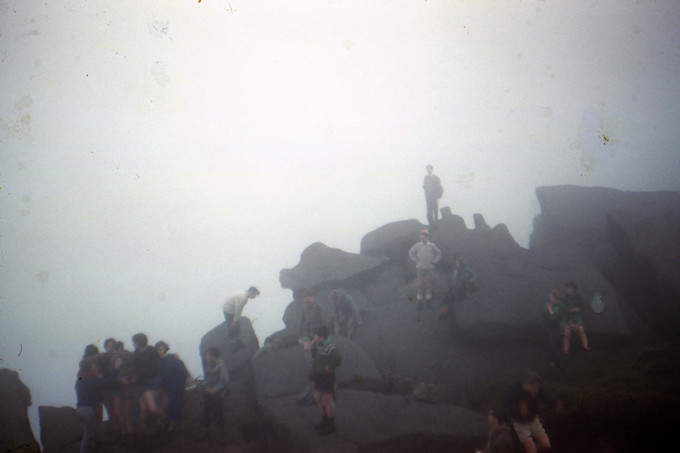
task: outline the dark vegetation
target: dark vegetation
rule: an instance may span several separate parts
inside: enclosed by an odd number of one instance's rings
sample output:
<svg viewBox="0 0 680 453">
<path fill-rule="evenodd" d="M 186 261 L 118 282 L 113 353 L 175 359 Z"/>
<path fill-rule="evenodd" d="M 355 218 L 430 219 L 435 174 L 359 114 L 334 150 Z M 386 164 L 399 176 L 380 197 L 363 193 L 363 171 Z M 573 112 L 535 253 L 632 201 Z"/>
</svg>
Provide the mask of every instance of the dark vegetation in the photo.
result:
<svg viewBox="0 0 680 453">
<path fill-rule="evenodd" d="M 586 353 L 578 348 L 574 349 L 563 370 L 539 361 L 535 369 L 544 379 L 543 388 L 550 401 L 541 416 L 552 443 L 554 452 L 630 453 L 666 450 L 673 442 L 680 419 L 680 348 L 652 337 L 639 335 L 628 339 L 607 340 L 594 338 L 592 351 Z M 472 385 L 467 390 L 463 405 L 483 415 L 501 401 L 508 386 L 520 380 L 526 369 L 515 369 L 495 380 Z"/>
</svg>

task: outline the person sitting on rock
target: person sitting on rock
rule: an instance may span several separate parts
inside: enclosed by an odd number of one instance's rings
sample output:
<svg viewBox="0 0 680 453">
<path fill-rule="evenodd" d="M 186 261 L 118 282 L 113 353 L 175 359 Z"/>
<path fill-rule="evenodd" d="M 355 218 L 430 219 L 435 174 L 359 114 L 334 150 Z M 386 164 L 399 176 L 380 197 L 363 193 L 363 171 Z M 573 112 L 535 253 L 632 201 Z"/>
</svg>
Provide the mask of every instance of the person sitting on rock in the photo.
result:
<svg viewBox="0 0 680 453">
<path fill-rule="evenodd" d="M 448 282 L 448 289 L 443 299 L 439 317 L 443 318 L 449 315 L 453 307 L 455 301 L 470 297 L 473 292 L 477 290 L 477 286 L 475 280 L 475 273 L 467 264 L 467 259 L 461 255 L 457 255 L 453 269 L 450 274 Z"/>
<path fill-rule="evenodd" d="M 301 312 L 300 335 L 300 342 L 302 343 L 305 354 L 308 361 L 311 360 L 311 344 L 315 329 L 324 324 L 323 314 L 321 308 L 316 302 L 314 292 L 312 289 L 306 289 L 303 294 L 303 303 Z"/>
<path fill-rule="evenodd" d="M 439 248 L 433 243 L 429 241 L 430 234 L 428 230 L 421 230 L 419 234 L 420 241 L 413 245 L 408 253 L 409 258 L 415 263 L 417 274 L 417 295 L 418 311 L 422 310 L 423 306 L 423 297 L 428 308 L 432 308 L 431 304 L 432 294 L 432 275 L 434 271 L 435 264 L 440 261 L 442 254 Z"/>
<path fill-rule="evenodd" d="M 334 310 L 333 323 L 335 334 L 339 335 L 345 330 L 346 336 L 350 340 L 354 331 L 354 327 L 362 324 L 362 321 L 357 303 L 351 296 L 341 289 L 334 289 L 331 294 Z"/>
<path fill-rule="evenodd" d="M 329 334 L 329 330 L 327 326 L 321 326 L 315 329 L 312 344 L 312 355 L 311 374 L 315 386 L 314 399 L 321 412 L 321 424 L 315 426 L 321 435 L 326 435 L 331 433 L 336 430 L 335 423 L 335 417 L 334 388 L 336 379 L 335 370 L 341 364 L 342 359 L 334 344 L 330 341 Z"/>
<path fill-rule="evenodd" d="M 584 303 L 582 296 L 577 291 L 577 286 L 575 282 L 569 280 L 565 285 L 564 305 L 566 309 L 566 326 L 564 330 L 563 345 L 563 352 L 567 355 L 569 354 L 571 338 L 571 332 L 575 330 L 578 334 L 584 350 L 589 351 L 590 349 L 584 328 L 582 314 Z"/>
</svg>

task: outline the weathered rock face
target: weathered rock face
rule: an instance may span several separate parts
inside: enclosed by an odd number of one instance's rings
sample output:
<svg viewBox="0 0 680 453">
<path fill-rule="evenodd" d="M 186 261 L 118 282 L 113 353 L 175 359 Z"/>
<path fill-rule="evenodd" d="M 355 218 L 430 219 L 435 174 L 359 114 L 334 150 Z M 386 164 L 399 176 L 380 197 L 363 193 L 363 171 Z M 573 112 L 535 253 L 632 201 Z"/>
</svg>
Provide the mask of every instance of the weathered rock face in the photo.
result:
<svg viewBox="0 0 680 453">
<path fill-rule="evenodd" d="M 435 405 L 418 402 L 403 396 L 341 389 L 337 392 L 336 433 L 327 437 L 320 436 L 312 427 L 320 420 L 318 408 L 311 406 L 299 406 L 294 396 L 271 399 L 264 402 L 264 407 L 269 414 L 278 421 L 278 430 L 292 436 L 290 451 L 296 452 L 341 453 L 365 452 L 406 453 L 417 451 L 437 452 L 471 451 L 484 445 L 488 427 L 485 418 L 474 413 L 448 404 Z"/>
<path fill-rule="evenodd" d="M 58 408 L 46 406 L 39 406 L 39 412 L 41 431 L 41 440 L 43 447 L 45 453 L 62 451 L 72 445 L 79 445 L 81 439 L 84 431 L 83 424 L 77 417 L 75 408 L 69 407 L 62 407 Z"/>
<path fill-rule="evenodd" d="M 680 340 L 680 261 L 677 257 L 680 249 L 680 192 L 627 192 L 604 188 L 589 188 L 569 186 L 540 187 L 536 192 L 543 212 L 535 218 L 530 250 L 542 258 L 557 256 L 561 258 L 565 268 L 578 269 L 595 268 L 590 274 L 601 274 L 621 297 L 616 301 L 628 324 L 633 329 L 648 328 L 667 339 Z"/>
<path fill-rule="evenodd" d="M 292 269 L 285 269 L 280 272 L 280 282 L 282 287 L 296 290 L 307 288 L 319 288 L 345 284 L 349 282 L 363 279 L 375 272 L 385 262 L 385 258 L 363 256 L 342 251 L 338 249 L 330 248 L 321 243 L 315 243 L 306 248 L 302 253 L 300 263 Z"/>
<path fill-rule="evenodd" d="M 28 414 L 28 407 L 32 404 L 30 390 L 21 381 L 17 372 L 4 368 L 0 372 L 0 452 L 32 452 L 39 451 L 40 447 L 35 438 L 31 429 Z"/>
<path fill-rule="evenodd" d="M 650 323 L 655 309 L 646 314 L 630 305 L 629 294 L 636 292 L 612 276 L 625 274 L 630 286 L 631 274 L 646 275 L 642 268 L 653 269 L 654 276 L 642 280 L 653 281 L 657 300 L 677 300 L 678 257 L 670 259 L 659 243 L 679 244 L 676 212 L 680 212 L 677 193 L 645 194 L 628 194 L 608 189 L 558 187 L 537 189 L 543 212 L 536 219 L 531 249 L 524 249 L 516 243 L 504 225 L 489 226 L 481 215 L 475 215 L 475 229 L 467 229 L 463 219 L 443 209 L 444 217 L 433 227 L 431 239 L 442 250 L 443 258 L 434 275 L 434 309 L 418 312 L 415 305 L 416 275 L 414 267 L 407 257 L 407 251 L 418 239 L 418 231 L 426 226 L 415 220 L 393 222 L 367 234 L 361 241 L 361 255 L 389 259 L 363 279 L 344 281 L 342 286 L 359 304 L 364 322 L 353 339 L 368 354 L 388 383 L 432 384 L 440 389 L 445 401 L 455 402 L 464 396 L 464 387 L 479 379 L 492 379 L 504 370 L 519 363 L 535 364 L 527 354 L 527 343 L 541 345 L 541 314 L 551 288 L 563 288 L 566 281 L 575 280 L 586 301 L 586 309 L 582 315 L 590 338 L 626 336 L 633 330 Z M 480 290 L 454 304 L 451 316 L 438 320 L 437 310 L 447 288 L 453 262 L 458 254 L 465 255 L 475 273 Z M 335 277 L 323 283 L 321 273 L 315 273 L 316 299 L 327 314 L 331 312 L 330 289 L 339 282 Z M 288 334 L 298 333 L 301 301 L 298 294 L 286 310 L 283 318 Z M 597 314 L 590 310 L 589 301 L 597 291 L 606 303 L 606 312 Z M 622 220 L 620 211 L 625 208 L 633 212 L 639 208 L 644 220 L 625 213 Z M 640 263 L 635 269 L 621 268 L 621 263 Z M 663 305 L 674 320 L 671 303 Z M 627 234 L 614 234 L 614 225 Z M 635 249 L 634 259 L 623 253 Z M 302 358 L 289 361 L 300 367 Z M 302 266 L 298 266 L 300 279 L 304 279 Z M 667 328 L 680 325 L 675 319 Z M 669 248 L 677 254 L 680 245 Z M 610 205 L 615 209 L 607 216 Z"/>
<path fill-rule="evenodd" d="M 308 375 L 309 365 L 301 347 L 297 345 L 291 347 L 284 348 L 264 347 L 255 355 L 252 361 L 257 397 L 260 402 L 270 399 L 293 395 L 296 395 L 309 384 Z M 343 363 L 337 373 L 337 385 L 341 388 L 384 392 L 388 389 L 382 377 L 370 356 L 357 344 L 342 337 L 334 337 L 334 342 L 343 359 Z"/>
</svg>

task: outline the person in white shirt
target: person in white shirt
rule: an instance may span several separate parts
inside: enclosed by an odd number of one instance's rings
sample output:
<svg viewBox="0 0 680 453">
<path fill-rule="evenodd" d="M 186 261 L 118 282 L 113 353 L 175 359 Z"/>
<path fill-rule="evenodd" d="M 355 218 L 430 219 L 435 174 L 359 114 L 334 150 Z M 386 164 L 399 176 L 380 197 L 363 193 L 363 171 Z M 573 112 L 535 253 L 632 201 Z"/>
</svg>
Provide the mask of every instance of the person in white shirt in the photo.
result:
<svg viewBox="0 0 680 453">
<path fill-rule="evenodd" d="M 223 310 L 225 321 L 229 326 L 229 336 L 231 339 L 240 335 L 239 322 L 243 310 L 248 301 L 258 296 L 260 292 L 256 287 L 252 286 L 247 291 L 236 293 L 229 297 L 223 306 Z"/>
<path fill-rule="evenodd" d="M 423 295 L 428 308 L 432 308 L 431 304 L 432 294 L 432 275 L 434 271 L 435 264 L 440 261 L 442 254 L 439 248 L 433 243 L 429 241 L 429 230 L 421 230 L 419 236 L 420 240 L 410 249 L 408 254 L 410 259 L 415 263 L 416 267 L 418 281 L 417 284 L 417 293 L 418 311 L 422 310 L 423 304 Z"/>
</svg>

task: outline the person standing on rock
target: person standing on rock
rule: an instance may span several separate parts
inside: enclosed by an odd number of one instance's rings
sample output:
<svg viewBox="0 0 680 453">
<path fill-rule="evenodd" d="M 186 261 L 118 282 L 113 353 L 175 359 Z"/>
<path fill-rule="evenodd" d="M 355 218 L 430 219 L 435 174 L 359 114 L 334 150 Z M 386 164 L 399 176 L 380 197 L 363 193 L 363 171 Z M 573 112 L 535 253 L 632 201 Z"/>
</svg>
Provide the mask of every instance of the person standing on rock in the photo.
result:
<svg viewBox="0 0 680 453">
<path fill-rule="evenodd" d="M 439 177 L 433 174 L 433 169 L 432 165 L 427 165 L 426 170 L 427 174 L 424 178 L 423 187 L 426 199 L 427 217 L 430 228 L 433 228 L 435 223 L 438 219 L 438 200 L 443 196 L 443 189 Z"/>
<path fill-rule="evenodd" d="M 590 349 L 584 328 L 582 314 L 584 303 L 582 296 L 577 291 L 577 286 L 575 282 L 569 280 L 565 285 L 564 305 L 566 309 L 566 327 L 564 328 L 563 347 L 563 351 L 565 355 L 569 354 L 571 338 L 571 331 L 573 330 L 577 332 L 580 338 L 583 347 L 585 351 L 589 351 Z"/>
<path fill-rule="evenodd" d="M 562 361 L 558 351 L 558 341 L 559 335 L 563 333 L 566 325 L 566 309 L 563 303 L 562 297 L 558 289 L 552 289 L 549 294 L 549 301 L 542 313 L 545 344 L 545 348 L 546 360 L 553 365 L 562 368 Z"/>
<path fill-rule="evenodd" d="M 408 253 L 409 257 L 416 265 L 417 277 L 417 293 L 418 311 L 422 310 L 423 306 L 423 297 L 428 308 L 432 308 L 431 304 L 432 294 L 432 275 L 434 271 L 435 264 L 439 262 L 442 256 L 440 249 L 433 243 L 429 241 L 430 234 L 428 230 L 421 230 L 419 234 L 420 241 L 413 245 Z"/>
<path fill-rule="evenodd" d="M 108 376 L 102 377 L 97 368 L 95 359 L 88 357 L 84 357 L 79 364 L 79 370 L 75 387 L 77 399 L 76 412 L 77 417 L 82 421 L 85 427 L 85 431 L 80 446 L 80 453 L 84 453 L 92 451 L 100 420 L 99 422 L 96 412 L 97 408 L 101 405 L 103 392 L 108 387 L 113 385 L 117 372 L 118 367 L 115 367 Z"/>
<path fill-rule="evenodd" d="M 221 354 L 219 349 L 213 346 L 209 348 L 205 354 L 206 365 L 205 368 L 205 380 L 202 388 L 203 392 L 204 400 L 203 422 L 204 428 L 204 436 L 208 438 L 211 421 L 215 424 L 220 431 L 224 431 L 224 398 L 229 394 L 229 384 L 230 378 L 228 369 L 224 361 L 220 358 Z"/>
<path fill-rule="evenodd" d="M 334 331 L 336 335 L 340 335 L 343 330 L 346 331 L 346 337 L 351 340 L 355 326 L 361 325 L 362 321 L 357 303 L 351 296 L 341 289 L 334 289 L 331 294 L 334 309 L 333 320 Z"/>
<path fill-rule="evenodd" d="M 305 354 L 308 361 L 311 360 L 311 355 L 312 339 L 315 329 L 323 325 L 324 321 L 323 314 L 321 308 L 316 302 L 314 292 L 312 289 L 306 289 L 303 294 L 303 302 L 300 327 L 300 342 L 302 343 Z"/>
<path fill-rule="evenodd" d="M 246 291 L 237 293 L 229 297 L 223 306 L 223 312 L 225 320 L 229 327 L 229 338 L 232 339 L 240 335 L 239 321 L 243 310 L 248 301 L 258 296 L 260 292 L 256 287 L 252 286 Z"/>
<path fill-rule="evenodd" d="M 336 379 L 335 370 L 341 364 L 342 359 L 334 344 L 330 341 L 329 334 L 329 330 L 327 326 L 320 326 L 315 330 L 312 342 L 312 356 L 311 373 L 315 386 L 314 399 L 321 412 L 321 423 L 314 427 L 323 435 L 327 435 L 335 431 L 335 419 L 334 388 Z"/>
</svg>

